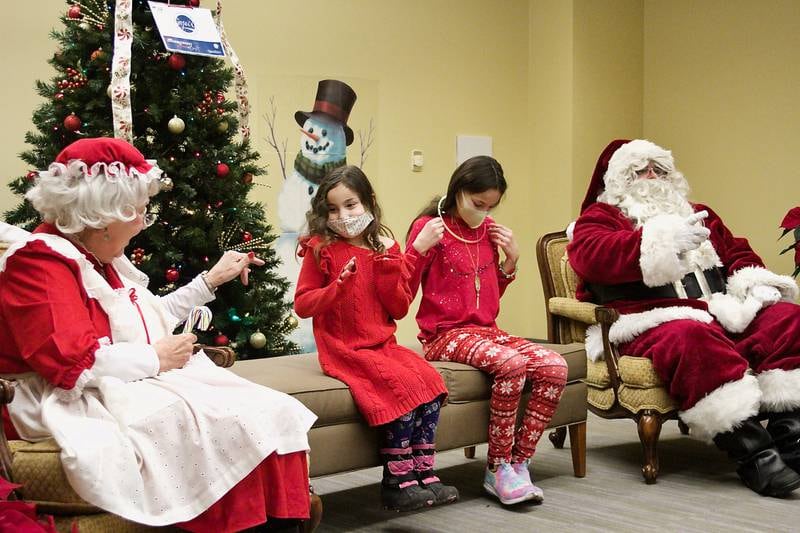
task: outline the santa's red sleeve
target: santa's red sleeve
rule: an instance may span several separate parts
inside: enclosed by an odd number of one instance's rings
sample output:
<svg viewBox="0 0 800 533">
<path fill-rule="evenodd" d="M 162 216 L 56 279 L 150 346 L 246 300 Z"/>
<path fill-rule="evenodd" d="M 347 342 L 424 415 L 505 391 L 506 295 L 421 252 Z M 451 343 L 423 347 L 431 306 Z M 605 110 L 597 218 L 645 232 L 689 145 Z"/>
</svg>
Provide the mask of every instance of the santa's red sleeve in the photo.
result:
<svg viewBox="0 0 800 533">
<path fill-rule="evenodd" d="M 745 238 L 735 237 L 722 220 L 712 209 L 703 205 L 697 205 L 698 210 L 705 209 L 710 213 L 704 224 L 711 230 L 710 239 L 727 273 L 727 293 L 742 300 L 750 296 L 753 288 L 760 285 L 775 287 L 781 294 L 782 299 L 789 301 L 795 301 L 798 296 L 798 286 L 792 277 L 785 275 L 779 275 L 765 268 L 764 263 Z"/>
<path fill-rule="evenodd" d="M 348 282 L 338 283 L 338 276 L 329 276 L 330 265 L 331 259 L 324 246 L 320 248 L 318 239 L 314 238 L 301 242 L 300 255 L 304 258 L 297 282 L 294 299 L 294 309 L 299 317 L 306 318 L 315 316 L 331 308 L 335 302 L 339 292 L 344 289 Z M 328 283 L 329 277 L 334 278 Z"/>
<path fill-rule="evenodd" d="M 87 296 L 81 287 L 79 267 L 75 261 L 55 255 L 44 243 L 33 241 L 7 259 L 5 269 L 0 275 L 0 316 L 5 323 L 4 328 L 12 339 L 19 356 L 27 366 L 56 387 L 71 389 L 83 371 L 94 366 L 95 352 L 100 346 L 98 333 L 87 309 Z"/>
<path fill-rule="evenodd" d="M 595 203 L 584 211 L 575 223 L 573 237 L 567 248 L 568 259 L 572 267 L 581 279 L 587 282 L 608 285 L 643 280 L 640 264 L 640 250 L 642 239 L 642 229 L 635 230 L 632 225 L 617 208 L 600 203 Z"/>
</svg>

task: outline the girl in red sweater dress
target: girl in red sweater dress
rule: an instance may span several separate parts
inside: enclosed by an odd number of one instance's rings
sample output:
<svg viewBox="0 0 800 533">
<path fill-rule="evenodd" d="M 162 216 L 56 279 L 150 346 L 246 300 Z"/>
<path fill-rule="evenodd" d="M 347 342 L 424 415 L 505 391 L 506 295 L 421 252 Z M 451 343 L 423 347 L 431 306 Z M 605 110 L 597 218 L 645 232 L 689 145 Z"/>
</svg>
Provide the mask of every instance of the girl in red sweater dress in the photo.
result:
<svg viewBox="0 0 800 533">
<path fill-rule="evenodd" d="M 500 297 L 516 276 L 519 251 L 512 231 L 487 216 L 504 195 L 507 186 L 501 165 L 491 157 L 479 156 L 465 161 L 452 175 L 446 195 L 426 208 L 410 227 L 405 255 L 412 266 L 410 286 L 414 293 L 422 284 L 422 298 L 416 318 L 421 331 L 419 336 L 426 359 L 465 363 L 490 374 L 493 378 L 488 433 L 488 463 L 485 474 L 484 489 L 507 505 L 529 500 L 541 501 L 544 493 L 532 483 L 528 466 L 538 441 L 554 413 L 566 381 L 567 367 L 563 358 L 557 353 L 499 329 L 496 324 Z M 533 385 L 520 427 L 515 430 L 516 416 L 526 379 Z M 499 250 L 503 250 L 504 258 L 501 262 Z"/>
<path fill-rule="evenodd" d="M 447 392 L 442 378 L 428 362 L 411 350 L 397 345 L 395 320 L 404 317 L 414 296 L 408 286 L 408 269 L 398 244 L 386 235 L 391 233 L 380 222 L 380 210 L 368 179 L 357 166 L 342 166 L 330 172 L 322 181 L 308 213 L 309 236 L 302 240 L 300 255 L 304 257 L 295 295 L 295 310 L 299 317 L 313 317 L 313 327 L 320 365 L 325 373 L 344 382 L 349 386 L 357 406 L 370 426 L 381 426 L 383 431 L 380 453 L 384 463 L 381 497 L 384 508 L 402 511 L 456 501 L 459 492 L 453 487 L 444 485 L 434 473 L 434 439 L 441 403 Z"/>
</svg>

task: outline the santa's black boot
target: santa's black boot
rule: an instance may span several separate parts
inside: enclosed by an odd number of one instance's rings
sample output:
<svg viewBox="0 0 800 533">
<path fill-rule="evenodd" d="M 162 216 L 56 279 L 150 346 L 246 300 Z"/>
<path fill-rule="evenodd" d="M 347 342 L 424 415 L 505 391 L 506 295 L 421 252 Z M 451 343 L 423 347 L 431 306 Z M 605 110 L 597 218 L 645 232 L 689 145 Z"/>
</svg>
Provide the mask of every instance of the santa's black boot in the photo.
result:
<svg viewBox="0 0 800 533">
<path fill-rule="evenodd" d="M 718 434 L 713 439 L 716 445 L 721 449 L 727 452 L 730 458 L 737 462 L 737 473 L 746 486 L 761 495 L 777 497 L 785 496 L 800 486 L 800 475 L 784 463 L 769 433 L 754 417 L 746 420 L 738 427 L 731 431 Z"/>
<path fill-rule="evenodd" d="M 800 472 L 800 410 L 796 410 L 787 412 L 770 414 L 767 429 L 771 436 L 780 454 L 782 460 L 791 468 L 797 472 Z"/>
</svg>

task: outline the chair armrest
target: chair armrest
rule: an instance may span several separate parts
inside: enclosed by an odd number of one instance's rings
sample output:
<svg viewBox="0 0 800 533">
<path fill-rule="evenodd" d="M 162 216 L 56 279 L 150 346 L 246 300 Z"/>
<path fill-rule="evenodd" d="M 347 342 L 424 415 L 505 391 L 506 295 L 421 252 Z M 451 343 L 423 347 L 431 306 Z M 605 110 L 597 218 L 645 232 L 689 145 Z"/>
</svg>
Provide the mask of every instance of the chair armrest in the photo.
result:
<svg viewBox="0 0 800 533">
<path fill-rule="evenodd" d="M 551 297 L 548 302 L 548 308 L 550 313 L 583 323 L 589 325 L 597 323 L 595 312 L 599 305 L 588 302 L 583 302 L 573 298 L 563 297 Z"/>
<path fill-rule="evenodd" d="M 613 308 L 598 306 L 595 310 L 596 319 L 601 327 L 603 347 L 609 376 L 615 395 L 617 397 L 619 385 L 621 381 L 619 374 L 619 368 L 618 364 L 619 356 L 616 346 L 611 343 L 609 338 L 609 334 L 611 326 L 619 317 L 619 312 Z"/>
<path fill-rule="evenodd" d="M 234 350 L 228 346 L 211 346 L 199 344 L 194 344 L 194 353 L 203 350 L 206 355 L 219 367 L 227 368 L 232 366 L 236 360 L 236 355 Z"/>
</svg>

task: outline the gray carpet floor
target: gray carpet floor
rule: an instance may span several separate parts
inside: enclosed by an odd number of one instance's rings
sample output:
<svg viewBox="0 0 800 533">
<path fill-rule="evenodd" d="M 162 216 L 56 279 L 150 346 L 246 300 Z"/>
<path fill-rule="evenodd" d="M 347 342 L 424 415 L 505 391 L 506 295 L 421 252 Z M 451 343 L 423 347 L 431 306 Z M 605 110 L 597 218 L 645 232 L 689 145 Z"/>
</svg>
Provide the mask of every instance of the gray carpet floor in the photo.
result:
<svg viewBox="0 0 800 533">
<path fill-rule="evenodd" d="M 564 449 L 558 450 L 545 438 L 539 444 L 532 470 L 537 484 L 545 491 L 545 501 L 541 504 L 525 503 L 507 508 L 483 492 L 482 485 L 486 446 L 479 446 L 475 459 L 466 459 L 459 449 L 438 455 L 438 475 L 447 483 L 458 487 L 462 496 L 457 503 L 416 512 L 400 514 L 381 510 L 379 497 L 380 468 L 376 468 L 315 479 L 313 483 L 324 503 L 324 517 L 318 532 L 452 532 L 603 531 L 636 532 L 642 531 L 729 532 L 800 531 L 800 490 L 785 499 L 761 497 L 743 486 L 725 456 L 712 446 L 680 434 L 676 422 L 668 422 L 663 429 L 659 446 L 661 467 L 658 483 L 646 486 L 640 472 L 641 450 L 634 422 L 630 420 L 606 420 L 590 415 L 587 434 L 587 478 L 573 478 L 568 438 Z"/>
</svg>

